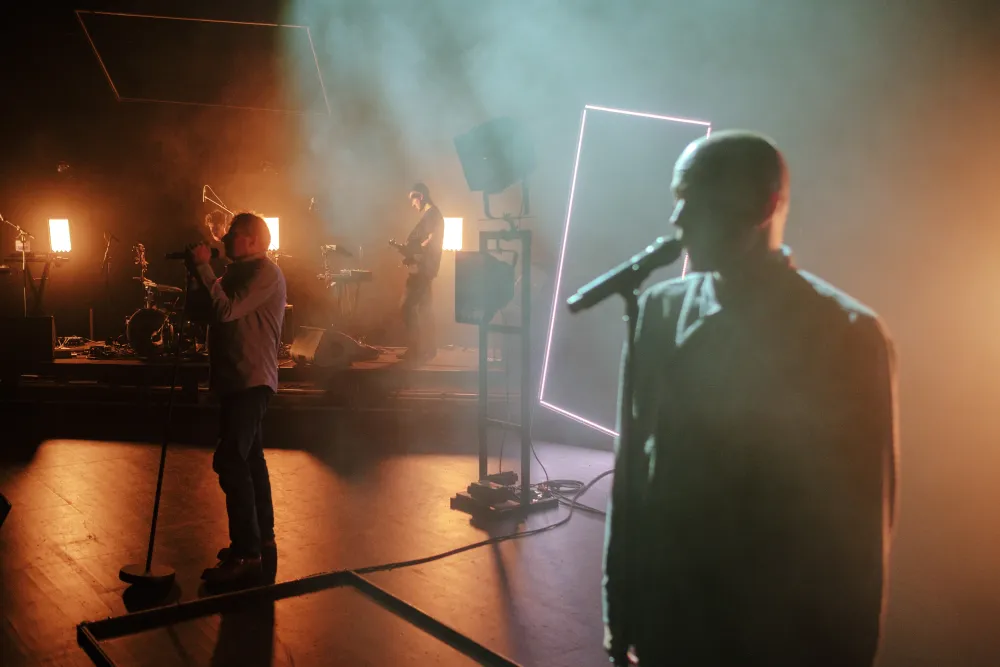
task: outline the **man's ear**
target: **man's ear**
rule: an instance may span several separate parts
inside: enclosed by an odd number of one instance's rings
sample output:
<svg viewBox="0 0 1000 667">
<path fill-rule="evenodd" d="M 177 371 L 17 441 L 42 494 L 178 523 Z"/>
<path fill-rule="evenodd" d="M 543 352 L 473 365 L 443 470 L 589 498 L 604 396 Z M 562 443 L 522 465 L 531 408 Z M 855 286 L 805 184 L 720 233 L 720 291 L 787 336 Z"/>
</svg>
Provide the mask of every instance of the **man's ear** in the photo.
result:
<svg viewBox="0 0 1000 667">
<path fill-rule="evenodd" d="M 765 219 L 770 219 L 776 212 L 781 202 L 782 197 L 782 193 L 779 191 L 771 194 L 767 199 L 765 203 L 765 207 L 763 212 Z"/>
</svg>

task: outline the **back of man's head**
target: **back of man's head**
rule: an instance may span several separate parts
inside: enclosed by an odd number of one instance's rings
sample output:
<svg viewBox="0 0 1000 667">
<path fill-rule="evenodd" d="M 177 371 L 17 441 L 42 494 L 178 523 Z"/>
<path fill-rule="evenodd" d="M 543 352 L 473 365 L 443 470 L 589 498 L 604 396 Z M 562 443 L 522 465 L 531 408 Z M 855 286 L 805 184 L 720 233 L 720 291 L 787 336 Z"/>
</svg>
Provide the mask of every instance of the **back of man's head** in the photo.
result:
<svg viewBox="0 0 1000 667">
<path fill-rule="evenodd" d="M 675 178 L 679 178 L 691 189 L 709 188 L 731 201 L 736 212 L 747 217 L 747 222 L 759 222 L 775 208 L 776 200 L 788 200 L 789 176 L 784 158 L 772 140 L 762 134 L 743 130 L 724 130 L 698 140 L 689 145 L 677 163 Z"/>
</svg>

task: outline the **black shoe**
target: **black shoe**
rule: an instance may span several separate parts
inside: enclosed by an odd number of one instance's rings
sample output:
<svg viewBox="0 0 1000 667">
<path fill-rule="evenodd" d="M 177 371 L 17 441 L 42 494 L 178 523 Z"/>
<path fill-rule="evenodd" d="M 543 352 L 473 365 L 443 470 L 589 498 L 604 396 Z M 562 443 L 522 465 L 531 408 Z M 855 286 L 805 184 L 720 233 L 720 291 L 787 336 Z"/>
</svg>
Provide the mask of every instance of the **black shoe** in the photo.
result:
<svg viewBox="0 0 1000 667">
<path fill-rule="evenodd" d="M 225 560 L 221 561 L 214 567 L 205 569 L 201 577 L 207 584 L 226 585 L 260 580 L 263 574 L 261 557 L 239 557 L 231 556 Z"/>
<path fill-rule="evenodd" d="M 262 541 L 261 545 L 262 555 L 267 555 L 277 553 L 275 538 L 270 538 L 270 539 Z M 226 560 L 232 552 L 231 547 L 225 547 L 219 550 L 217 554 L 217 558 L 220 562 Z"/>
</svg>

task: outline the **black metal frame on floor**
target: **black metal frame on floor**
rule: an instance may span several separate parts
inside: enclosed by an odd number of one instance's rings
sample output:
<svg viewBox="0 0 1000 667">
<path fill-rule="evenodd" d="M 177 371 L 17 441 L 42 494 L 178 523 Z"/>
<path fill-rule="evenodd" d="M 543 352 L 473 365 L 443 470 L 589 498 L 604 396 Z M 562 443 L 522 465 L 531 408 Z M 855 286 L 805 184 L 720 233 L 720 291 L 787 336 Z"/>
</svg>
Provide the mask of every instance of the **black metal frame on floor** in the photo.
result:
<svg viewBox="0 0 1000 667">
<path fill-rule="evenodd" d="M 314 575 L 300 579 L 227 593 L 96 621 L 80 623 L 77 627 L 77 642 L 98 667 L 118 667 L 116 663 L 101 646 L 99 642 L 140 633 L 149 630 L 199 618 L 246 608 L 250 604 L 265 602 L 300 596 L 332 588 L 351 587 L 394 614 L 482 665 L 502 667 L 520 667 L 516 663 L 482 645 L 376 585 L 353 571 L 338 571 Z"/>
</svg>

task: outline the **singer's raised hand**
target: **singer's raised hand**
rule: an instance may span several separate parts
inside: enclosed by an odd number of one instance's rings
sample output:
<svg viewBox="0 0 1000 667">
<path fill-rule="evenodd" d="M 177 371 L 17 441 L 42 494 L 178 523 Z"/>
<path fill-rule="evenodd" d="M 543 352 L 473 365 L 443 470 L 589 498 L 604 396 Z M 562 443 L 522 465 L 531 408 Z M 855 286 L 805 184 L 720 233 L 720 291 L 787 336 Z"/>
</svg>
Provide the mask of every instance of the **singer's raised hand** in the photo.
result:
<svg viewBox="0 0 1000 667">
<path fill-rule="evenodd" d="M 186 249 L 190 263 L 196 265 L 209 263 L 211 256 L 211 249 L 204 243 L 190 244 Z"/>
</svg>

